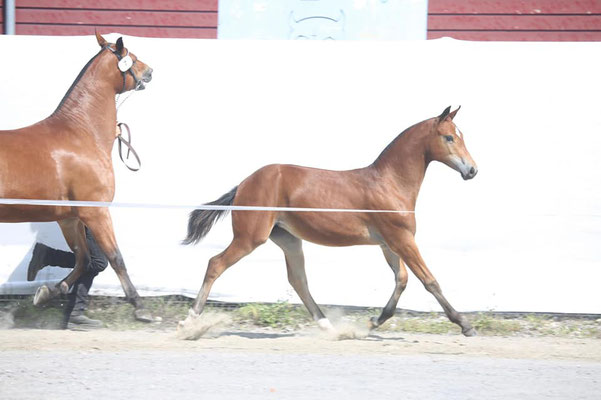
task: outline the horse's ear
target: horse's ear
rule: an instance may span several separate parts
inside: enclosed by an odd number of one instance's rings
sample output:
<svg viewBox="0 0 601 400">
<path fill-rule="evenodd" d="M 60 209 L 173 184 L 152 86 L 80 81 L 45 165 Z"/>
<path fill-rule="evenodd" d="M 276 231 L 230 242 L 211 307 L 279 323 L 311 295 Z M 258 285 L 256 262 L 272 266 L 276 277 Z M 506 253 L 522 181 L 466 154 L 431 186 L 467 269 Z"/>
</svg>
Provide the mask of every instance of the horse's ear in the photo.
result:
<svg viewBox="0 0 601 400">
<path fill-rule="evenodd" d="M 452 106 L 448 106 L 438 117 L 438 119 L 439 123 L 445 120 L 446 117 L 449 116 L 450 111 L 451 107 Z"/>
<path fill-rule="evenodd" d="M 117 54 L 121 54 L 123 50 L 124 46 L 122 37 L 119 37 L 116 42 L 116 50 Z"/>
<path fill-rule="evenodd" d="M 95 35 L 97 39 L 97 41 L 100 47 L 104 47 L 109 43 L 97 32 L 99 31 L 95 30 Z"/>
<path fill-rule="evenodd" d="M 453 120 L 455 116 L 461 107 L 460 105 L 458 108 L 450 113 L 449 116 L 450 119 Z"/>
</svg>

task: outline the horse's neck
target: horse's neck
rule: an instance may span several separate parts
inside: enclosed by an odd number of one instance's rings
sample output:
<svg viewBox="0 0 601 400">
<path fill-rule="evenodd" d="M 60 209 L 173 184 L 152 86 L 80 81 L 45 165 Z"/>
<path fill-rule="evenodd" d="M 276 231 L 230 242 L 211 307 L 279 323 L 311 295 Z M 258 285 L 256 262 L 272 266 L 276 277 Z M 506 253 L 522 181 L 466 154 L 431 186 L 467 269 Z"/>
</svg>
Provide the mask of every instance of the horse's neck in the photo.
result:
<svg viewBox="0 0 601 400">
<path fill-rule="evenodd" d="M 59 106 L 48 119 L 66 124 L 79 134 L 90 134 L 104 147 L 111 149 L 113 144 L 116 121 L 115 93 L 114 84 L 102 76 L 102 67 L 99 62 L 100 57 L 96 57 L 95 61 L 87 68 L 69 90 Z"/>
<path fill-rule="evenodd" d="M 410 198 L 414 204 L 422 184 L 429 161 L 426 152 L 426 141 L 428 134 L 429 127 L 425 121 L 409 128 L 393 140 L 370 167 L 376 169 L 380 175 L 387 178 L 387 182 L 392 181 L 397 185 L 398 189 Z"/>
</svg>

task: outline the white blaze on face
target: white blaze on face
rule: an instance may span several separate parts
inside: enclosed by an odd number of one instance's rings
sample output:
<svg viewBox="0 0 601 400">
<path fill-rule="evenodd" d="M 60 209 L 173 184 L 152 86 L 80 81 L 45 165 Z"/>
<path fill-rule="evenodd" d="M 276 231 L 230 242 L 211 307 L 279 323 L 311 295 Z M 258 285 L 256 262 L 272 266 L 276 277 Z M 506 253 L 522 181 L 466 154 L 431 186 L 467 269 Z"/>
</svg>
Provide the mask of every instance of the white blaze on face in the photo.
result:
<svg viewBox="0 0 601 400">
<path fill-rule="evenodd" d="M 459 128 L 455 125 L 454 124 L 455 131 L 455 135 L 461 139 L 463 138 L 463 135 Z"/>
</svg>

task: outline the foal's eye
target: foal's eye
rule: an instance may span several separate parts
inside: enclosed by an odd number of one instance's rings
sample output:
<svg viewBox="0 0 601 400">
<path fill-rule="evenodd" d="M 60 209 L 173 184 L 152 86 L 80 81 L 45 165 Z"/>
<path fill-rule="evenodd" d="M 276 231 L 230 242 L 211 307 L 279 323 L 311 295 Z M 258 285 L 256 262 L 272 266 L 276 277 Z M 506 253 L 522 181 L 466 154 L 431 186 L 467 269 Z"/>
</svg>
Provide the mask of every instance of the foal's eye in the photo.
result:
<svg viewBox="0 0 601 400">
<path fill-rule="evenodd" d="M 453 142 L 454 140 L 453 136 L 449 135 L 446 135 L 445 138 L 447 142 Z"/>
</svg>

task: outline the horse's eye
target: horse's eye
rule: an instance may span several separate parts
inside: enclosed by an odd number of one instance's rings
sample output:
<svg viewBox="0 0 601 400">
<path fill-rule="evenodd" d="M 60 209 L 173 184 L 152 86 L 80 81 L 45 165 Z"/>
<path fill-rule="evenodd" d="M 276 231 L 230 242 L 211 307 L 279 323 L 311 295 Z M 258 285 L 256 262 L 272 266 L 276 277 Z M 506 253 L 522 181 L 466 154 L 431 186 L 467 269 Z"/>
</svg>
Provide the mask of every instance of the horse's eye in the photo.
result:
<svg viewBox="0 0 601 400">
<path fill-rule="evenodd" d="M 447 142 L 453 142 L 454 140 L 453 136 L 449 135 L 446 135 L 445 138 Z"/>
</svg>

